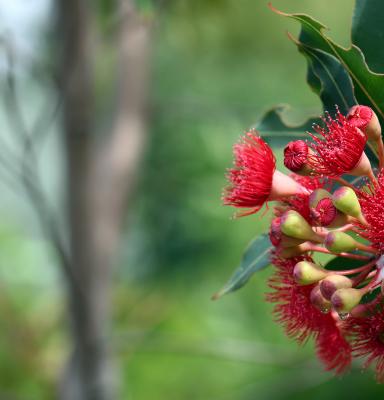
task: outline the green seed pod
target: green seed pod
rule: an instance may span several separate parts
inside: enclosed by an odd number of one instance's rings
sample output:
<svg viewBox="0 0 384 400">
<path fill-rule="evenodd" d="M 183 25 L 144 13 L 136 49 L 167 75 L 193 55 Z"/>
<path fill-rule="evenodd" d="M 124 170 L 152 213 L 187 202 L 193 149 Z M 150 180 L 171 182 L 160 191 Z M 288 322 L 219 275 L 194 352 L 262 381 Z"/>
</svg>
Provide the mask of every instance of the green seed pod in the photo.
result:
<svg viewBox="0 0 384 400">
<path fill-rule="evenodd" d="M 282 233 L 286 235 L 297 239 L 301 239 L 309 241 L 321 242 L 322 238 L 313 231 L 312 228 L 304 218 L 297 212 L 293 210 L 288 210 L 290 211 L 285 212 L 281 218 L 281 229 Z"/>
<path fill-rule="evenodd" d="M 352 237 L 347 234 L 343 232 L 329 232 L 326 237 L 324 243 L 325 247 L 330 251 L 334 253 L 339 253 L 352 251 L 358 248 L 358 244 Z"/>
<path fill-rule="evenodd" d="M 325 299 L 330 300 L 332 296 L 338 289 L 345 288 L 351 288 L 352 286 L 352 281 L 348 278 L 346 276 L 334 274 L 333 275 L 329 275 L 321 281 L 320 286 L 321 293 Z"/>
<path fill-rule="evenodd" d="M 344 289 L 339 289 L 332 295 L 331 300 L 332 305 L 333 309 L 339 313 L 349 313 L 352 309 L 358 305 L 364 293 L 362 290 L 353 288 L 342 288 Z"/>
<path fill-rule="evenodd" d="M 295 265 L 293 272 L 294 277 L 295 281 L 301 285 L 307 285 L 315 283 L 319 281 L 327 276 L 327 271 L 315 264 L 307 261 L 301 261 Z"/>
<path fill-rule="evenodd" d="M 331 307 L 331 303 L 329 300 L 325 299 L 321 292 L 319 284 L 312 289 L 312 290 L 310 294 L 310 298 L 312 305 L 322 312 L 324 313 L 328 313 L 330 311 Z"/>
<path fill-rule="evenodd" d="M 343 186 L 335 191 L 332 196 L 332 200 L 335 207 L 340 211 L 347 215 L 349 215 L 355 218 L 360 218 L 361 214 L 361 208 L 356 194 L 353 189 L 345 186 Z"/>
</svg>

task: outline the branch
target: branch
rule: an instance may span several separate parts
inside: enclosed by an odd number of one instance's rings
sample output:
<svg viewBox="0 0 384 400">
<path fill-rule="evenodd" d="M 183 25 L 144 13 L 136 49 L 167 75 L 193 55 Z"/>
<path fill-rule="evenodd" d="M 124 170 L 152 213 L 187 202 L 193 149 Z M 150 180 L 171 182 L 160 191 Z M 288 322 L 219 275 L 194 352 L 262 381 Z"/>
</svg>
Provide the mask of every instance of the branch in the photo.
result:
<svg viewBox="0 0 384 400">
<path fill-rule="evenodd" d="M 34 138 L 39 132 L 39 136 L 49 128 L 49 124 L 54 120 L 58 107 L 55 107 L 54 112 L 48 119 L 49 123 L 46 123 L 47 119 L 47 113 L 41 113 L 30 133 L 23 115 L 18 97 L 14 72 L 14 59 L 12 49 L 4 40 L 8 65 L 6 78 L 8 90 L 8 96 L 4 96 L 6 112 L 14 132 L 17 136 L 22 150 L 22 154 L 21 158 L 14 154 L 7 146 L 3 146 L 8 157 L 0 158 L 0 161 L 13 177 L 15 183 L 21 181 L 22 187 L 29 198 L 36 212 L 40 226 L 46 238 L 50 240 L 55 248 L 60 259 L 63 271 L 72 285 L 76 285 L 70 268 L 68 256 L 58 228 L 59 225 L 49 204 L 45 194 L 40 178 L 38 168 L 38 159 L 34 147 Z M 17 165 L 20 165 L 21 171 L 17 171 Z"/>
</svg>

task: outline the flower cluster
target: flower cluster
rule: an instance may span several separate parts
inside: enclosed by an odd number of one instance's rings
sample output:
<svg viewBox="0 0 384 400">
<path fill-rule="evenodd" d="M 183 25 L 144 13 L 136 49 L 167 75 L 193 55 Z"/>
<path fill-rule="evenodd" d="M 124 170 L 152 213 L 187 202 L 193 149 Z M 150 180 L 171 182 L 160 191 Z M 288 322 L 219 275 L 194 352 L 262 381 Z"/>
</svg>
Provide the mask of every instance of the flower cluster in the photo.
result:
<svg viewBox="0 0 384 400">
<path fill-rule="evenodd" d="M 240 216 L 256 213 L 268 202 L 273 201 L 273 214 L 269 234 L 272 245 L 271 260 L 276 269 L 269 282 L 271 290 L 266 299 L 273 304 L 277 322 L 283 326 L 288 336 L 303 344 L 311 337 L 315 341 L 318 357 L 328 369 L 338 374 L 347 370 L 353 357 L 366 357 L 366 366 L 375 363 L 377 380 L 384 383 L 384 295 L 382 290 L 384 275 L 384 156 L 380 124 L 377 117 L 371 108 L 359 105 L 353 107 L 346 116 L 337 111 L 334 119 L 327 113 L 321 126 L 316 125 L 306 141 L 300 140 L 289 143 L 284 150 L 284 164 L 292 173 L 284 174 L 276 169 L 275 157 L 270 147 L 265 143 L 256 130 L 250 130 L 234 148 L 235 159 L 234 165 L 228 172 L 229 186 L 224 190 L 223 203 L 242 209 Z M 315 259 L 318 253 L 335 255 L 340 264 L 332 267 L 322 265 Z M 365 152 L 368 142 L 378 157 L 378 168 L 373 168 Z M 343 175 L 350 175 L 353 179 L 346 179 Z"/>
</svg>

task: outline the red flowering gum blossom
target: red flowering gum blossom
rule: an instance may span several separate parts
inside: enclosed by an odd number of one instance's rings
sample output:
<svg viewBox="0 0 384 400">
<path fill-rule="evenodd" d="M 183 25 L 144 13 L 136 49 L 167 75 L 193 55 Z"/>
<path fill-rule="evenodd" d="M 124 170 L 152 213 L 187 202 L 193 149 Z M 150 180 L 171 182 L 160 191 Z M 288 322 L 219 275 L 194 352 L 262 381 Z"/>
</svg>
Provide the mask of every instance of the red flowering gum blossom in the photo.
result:
<svg viewBox="0 0 384 400">
<path fill-rule="evenodd" d="M 288 336 L 295 339 L 300 343 L 304 342 L 310 337 L 316 334 L 323 329 L 333 323 L 333 319 L 330 314 L 324 314 L 314 307 L 311 301 L 311 292 L 315 285 L 309 285 L 303 286 L 296 283 L 294 279 L 293 272 L 295 265 L 301 261 L 314 261 L 309 257 L 298 257 L 287 259 L 282 259 L 275 255 L 272 258 L 272 263 L 277 269 L 275 273 L 269 280 L 269 287 L 274 291 L 267 294 L 267 301 L 276 304 L 273 311 L 279 323 L 283 326 Z"/>
<path fill-rule="evenodd" d="M 314 126 L 317 135 L 309 133 L 313 140 L 313 142 L 310 146 L 314 153 L 309 158 L 309 162 L 316 173 L 320 175 L 335 176 L 339 176 L 346 173 L 359 176 L 364 175 L 369 175 L 371 171 L 370 163 L 364 151 L 367 139 L 366 135 L 358 128 L 350 124 L 345 116 L 338 112 L 337 113 L 336 119 L 332 119 L 329 115 L 324 119 L 325 127 L 323 128 L 318 125 Z"/>
<path fill-rule="evenodd" d="M 301 343 L 305 341 L 318 330 L 318 325 L 319 321 L 318 316 L 322 314 L 311 304 L 310 295 L 313 286 L 303 286 L 299 285 L 294 281 L 293 274 L 293 269 L 298 262 L 305 260 L 312 261 L 309 258 L 299 257 L 287 259 L 282 259 L 275 257 L 271 260 L 278 269 L 269 281 L 269 286 L 273 291 L 267 294 L 267 301 L 276 304 L 273 311 L 277 320 L 284 328 L 287 335 Z"/>
<path fill-rule="evenodd" d="M 371 187 L 367 192 L 363 191 L 359 191 L 359 200 L 363 214 L 367 223 L 364 229 L 368 239 L 371 241 L 373 246 L 384 252 L 384 170 L 382 170 L 377 179 L 377 183 L 375 188 Z"/>
<path fill-rule="evenodd" d="M 349 369 L 352 359 L 352 349 L 348 341 L 345 339 L 343 330 L 338 327 L 336 323 L 331 323 L 326 328 L 320 332 L 316 338 L 316 348 L 317 356 L 324 365 L 326 371 L 333 370 L 336 375 L 342 374 Z"/>
<path fill-rule="evenodd" d="M 284 151 L 284 164 L 287 168 L 293 172 L 298 173 L 302 172 L 302 171 L 306 170 L 308 156 L 309 150 L 308 146 L 304 140 L 300 140 L 290 142 L 285 148 Z"/>
<path fill-rule="evenodd" d="M 255 130 L 251 130 L 244 135 L 240 142 L 234 146 L 234 151 L 235 159 L 233 168 L 229 170 L 227 177 L 230 183 L 229 187 L 225 189 L 223 200 L 225 205 L 230 205 L 241 208 L 249 208 L 250 210 L 239 215 L 245 216 L 257 212 L 267 200 L 276 200 L 299 193 L 308 193 L 305 188 L 288 176 L 276 170 L 275 163 L 275 158 L 272 151 Z"/>
<path fill-rule="evenodd" d="M 336 374 L 340 374 L 346 370 L 350 364 L 351 360 L 351 348 L 344 338 L 343 332 L 340 328 L 332 313 L 323 313 L 313 306 L 311 299 L 311 294 L 315 285 L 300 286 L 294 281 L 293 274 L 293 269 L 298 262 L 305 260 L 311 262 L 311 258 L 307 257 L 298 257 L 290 259 L 281 259 L 273 255 L 272 262 L 278 269 L 269 281 L 269 285 L 274 291 L 267 294 L 267 301 L 276 304 L 273 311 L 277 320 L 284 328 L 287 335 L 301 344 L 313 336 L 316 340 L 317 354 L 320 360 L 324 363 L 326 370 L 334 370 Z"/>
<path fill-rule="evenodd" d="M 353 353 L 359 357 L 366 357 L 366 361 L 363 367 L 367 367 L 373 363 L 375 363 L 376 374 L 376 378 L 379 383 L 384 383 L 384 314 L 382 309 L 380 311 L 371 316 L 363 318 L 349 318 L 346 323 L 348 330 L 354 337 L 352 344 Z"/>
</svg>

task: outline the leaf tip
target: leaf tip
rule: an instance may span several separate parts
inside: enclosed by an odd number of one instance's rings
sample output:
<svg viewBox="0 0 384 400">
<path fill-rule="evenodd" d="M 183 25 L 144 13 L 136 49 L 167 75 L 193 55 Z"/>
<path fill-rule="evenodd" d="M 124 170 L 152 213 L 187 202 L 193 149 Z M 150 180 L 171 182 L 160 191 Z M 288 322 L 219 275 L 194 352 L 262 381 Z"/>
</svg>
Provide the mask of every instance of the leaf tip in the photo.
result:
<svg viewBox="0 0 384 400">
<path fill-rule="evenodd" d="M 268 4 L 267 4 L 271 11 L 279 15 L 286 16 L 287 16 L 287 14 L 277 9 L 273 6 L 271 1 L 269 1 Z"/>
<path fill-rule="evenodd" d="M 223 290 L 219 290 L 219 291 L 215 293 L 211 296 L 211 300 L 214 301 L 215 301 L 222 297 L 224 293 Z"/>
</svg>

